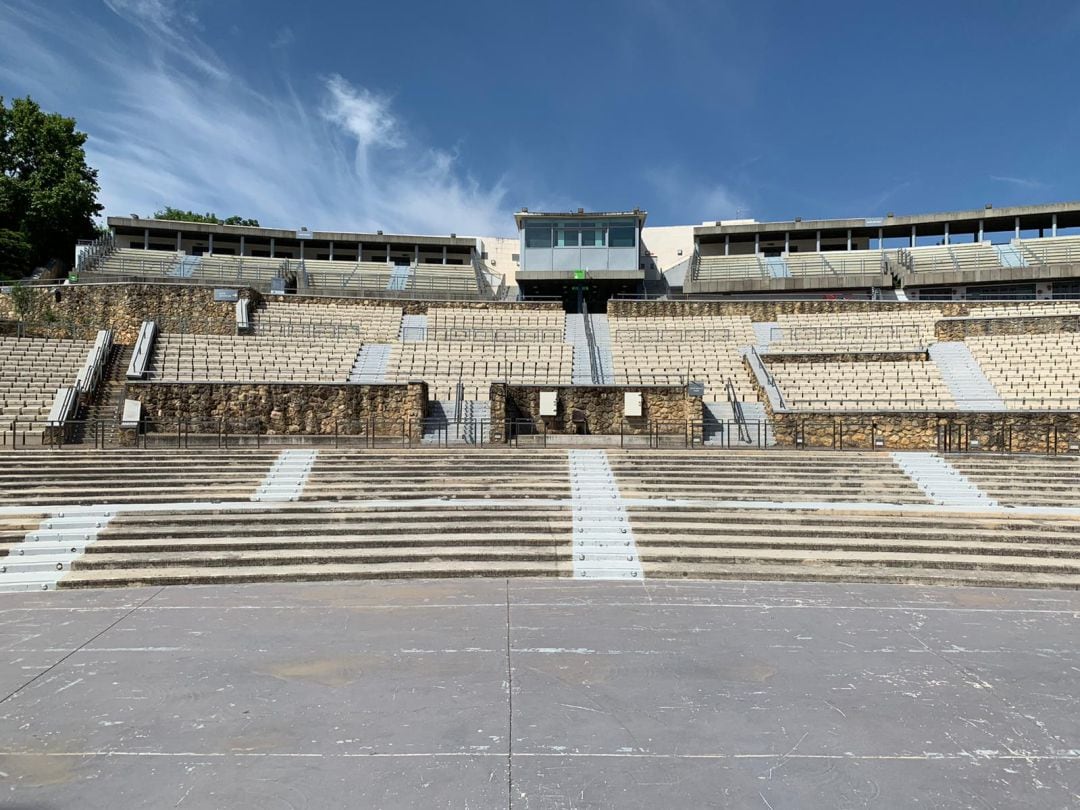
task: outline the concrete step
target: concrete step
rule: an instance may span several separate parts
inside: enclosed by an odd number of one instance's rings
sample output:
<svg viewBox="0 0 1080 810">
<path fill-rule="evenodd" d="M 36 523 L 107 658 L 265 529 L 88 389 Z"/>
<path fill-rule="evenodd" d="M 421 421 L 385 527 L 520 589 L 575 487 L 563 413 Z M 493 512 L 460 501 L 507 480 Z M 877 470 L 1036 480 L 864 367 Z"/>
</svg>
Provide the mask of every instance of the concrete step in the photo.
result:
<svg viewBox="0 0 1080 810">
<path fill-rule="evenodd" d="M 1054 589 L 1080 589 L 1080 575 L 1020 573 L 1005 571 L 960 571 L 912 566 L 901 570 L 874 566 L 848 566 L 763 563 L 742 565 L 734 564 L 670 563 L 650 562 L 645 564 L 646 575 L 650 578 L 666 578 L 740 581 L 776 581 L 858 583 L 873 583 L 958 586 L 1011 587 Z"/>
<path fill-rule="evenodd" d="M 449 564 L 440 560 L 429 562 L 264 566 L 224 566 L 217 568 L 159 568 L 127 569 L 69 573 L 60 580 L 59 585 L 64 588 L 150 586 L 189 584 L 231 584 L 282 581 L 317 581 L 416 578 L 481 577 L 528 577 L 567 576 L 571 570 L 569 559 L 557 562 L 546 561 L 472 562 L 454 562 Z"/>
</svg>

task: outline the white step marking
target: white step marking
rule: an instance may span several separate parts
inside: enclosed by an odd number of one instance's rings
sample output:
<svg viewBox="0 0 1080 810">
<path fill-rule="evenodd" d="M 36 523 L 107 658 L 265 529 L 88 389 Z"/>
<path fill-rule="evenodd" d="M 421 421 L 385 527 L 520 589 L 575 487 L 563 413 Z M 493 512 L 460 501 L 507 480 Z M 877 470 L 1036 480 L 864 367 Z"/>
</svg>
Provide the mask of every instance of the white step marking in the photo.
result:
<svg viewBox="0 0 1080 810">
<path fill-rule="evenodd" d="M 27 533 L 22 541 L 10 547 L 8 555 L 0 558 L 0 592 L 54 589 L 61 576 L 71 570 L 72 563 L 84 553 L 85 548 L 96 540 L 115 514 L 115 507 L 90 506 L 66 509 L 43 520 L 37 529 Z"/>
<path fill-rule="evenodd" d="M 629 518 L 605 452 L 601 450 L 569 450 L 568 456 L 572 502 L 573 528 L 573 569 L 575 578 L 602 579 L 640 579 L 644 578 Z"/>
<path fill-rule="evenodd" d="M 981 509 L 998 508 L 998 503 L 986 495 L 972 482 L 944 459 L 936 454 L 927 452 L 893 452 L 891 455 L 894 461 L 914 482 L 926 494 L 933 499 L 936 504 L 957 509 Z"/>
<path fill-rule="evenodd" d="M 264 480 L 251 498 L 254 501 L 293 501 L 298 500 L 306 484 L 318 454 L 318 450 L 283 450 L 273 464 Z"/>
</svg>

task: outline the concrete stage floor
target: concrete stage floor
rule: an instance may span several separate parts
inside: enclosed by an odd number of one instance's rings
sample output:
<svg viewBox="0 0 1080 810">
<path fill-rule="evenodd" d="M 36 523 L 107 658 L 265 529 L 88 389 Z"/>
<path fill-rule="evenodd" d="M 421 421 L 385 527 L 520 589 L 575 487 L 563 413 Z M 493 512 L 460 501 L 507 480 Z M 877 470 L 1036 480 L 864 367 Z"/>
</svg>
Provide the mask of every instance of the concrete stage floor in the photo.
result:
<svg viewBox="0 0 1080 810">
<path fill-rule="evenodd" d="M 1080 592 L 765 583 L 650 582 L 630 584 L 544 580 L 443 580 L 187 587 L 0 595 L 0 806 L 25 808 L 472 808 L 943 808 L 1080 807 Z"/>
</svg>

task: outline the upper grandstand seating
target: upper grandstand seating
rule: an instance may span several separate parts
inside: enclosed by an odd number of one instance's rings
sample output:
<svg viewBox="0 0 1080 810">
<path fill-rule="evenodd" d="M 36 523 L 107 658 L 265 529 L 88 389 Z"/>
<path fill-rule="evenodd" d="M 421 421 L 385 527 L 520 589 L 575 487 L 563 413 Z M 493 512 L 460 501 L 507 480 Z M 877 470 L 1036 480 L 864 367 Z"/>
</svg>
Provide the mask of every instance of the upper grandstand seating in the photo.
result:
<svg viewBox="0 0 1080 810">
<path fill-rule="evenodd" d="M 149 379 L 159 381 L 175 381 L 346 382 L 359 346 L 357 341 L 324 339 L 300 342 L 294 340 L 275 338 L 177 334 L 164 333 L 158 337 L 149 372 Z"/>
<path fill-rule="evenodd" d="M 474 268 L 471 264 L 461 265 L 422 263 L 400 268 L 381 262 L 349 262 L 317 260 L 305 260 L 304 265 L 306 283 L 311 289 L 327 293 L 334 291 L 394 291 L 403 294 L 430 295 L 468 298 L 477 297 L 480 293 Z"/>
<path fill-rule="evenodd" d="M 1047 237 L 1035 239 L 1027 239 L 1013 240 L 1019 247 L 1029 264 L 1045 265 L 1080 262 L 1080 236 L 1066 236 L 1062 237 Z"/>
<path fill-rule="evenodd" d="M 935 363 L 928 361 L 895 361 L 885 362 L 771 363 L 769 368 L 789 408 L 832 411 L 851 410 L 917 410 L 954 408 L 955 402 Z"/>
<path fill-rule="evenodd" d="M 854 250 L 852 251 L 796 252 L 772 259 L 753 254 L 731 255 L 725 256 L 703 255 L 698 258 L 697 275 L 698 280 L 715 280 L 793 276 L 819 276 L 865 274 L 879 274 L 884 270 L 885 252 L 878 250 Z"/>
<path fill-rule="evenodd" d="M 706 386 L 704 401 L 709 402 L 727 401 L 724 385 L 730 378 L 741 401 L 757 401 L 748 371 L 743 362 L 740 348 L 756 343 L 750 317 L 700 316 L 609 318 L 614 383 L 624 385 L 681 385 L 691 381 L 703 382 Z"/>
<path fill-rule="evenodd" d="M 181 252 L 120 248 L 109 253 L 94 265 L 93 272 L 129 276 L 142 276 L 158 278 L 175 278 L 211 282 L 240 282 L 263 283 L 289 274 L 290 261 L 282 258 L 242 257 L 219 254 L 199 256 L 188 256 Z"/>
<path fill-rule="evenodd" d="M 909 269 L 915 272 L 948 271 L 968 271 L 980 269 L 1000 267 L 1002 263 L 999 254 L 989 242 L 975 242 L 933 246 L 919 246 L 903 250 L 904 256 L 910 259 Z"/>
<path fill-rule="evenodd" d="M 0 369 L 0 418 L 4 421 L 1 430 L 13 421 L 37 423 L 32 426 L 20 426 L 20 432 L 42 433 L 58 387 L 73 385 L 94 343 L 89 341 L 7 337 L 0 335 L 0 357 L 4 357 Z"/>
<path fill-rule="evenodd" d="M 1026 335 L 1003 335 L 968 337 L 966 342 L 972 354 L 978 361 L 985 375 L 999 393 L 1009 409 L 1044 409 L 1080 408 L 1080 333 L 1051 333 Z"/>
<path fill-rule="evenodd" d="M 935 340 L 935 322 L 942 317 L 941 309 L 893 310 L 845 313 L 791 315 L 779 314 L 778 319 L 779 337 L 774 333 L 769 353 L 870 352 L 899 351 L 922 351 Z"/>
</svg>

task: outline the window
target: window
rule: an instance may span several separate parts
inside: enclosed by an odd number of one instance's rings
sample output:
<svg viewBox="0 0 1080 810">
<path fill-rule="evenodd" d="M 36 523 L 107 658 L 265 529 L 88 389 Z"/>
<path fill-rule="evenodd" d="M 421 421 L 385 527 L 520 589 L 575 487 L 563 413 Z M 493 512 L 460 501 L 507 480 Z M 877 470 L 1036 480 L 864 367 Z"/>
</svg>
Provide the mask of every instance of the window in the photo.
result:
<svg viewBox="0 0 1080 810">
<path fill-rule="evenodd" d="M 581 247 L 603 247 L 605 243 L 603 226 L 597 223 L 587 223 L 580 224 L 581 232 Z"/>
<path fill-rule="evenodd" d="M 552 245 L 552 230 L 550 224 L 530 224 L 525 226 L 525 244 L 526 248 L 550 248 Z"/>
<path fill-rule="evenodd" d="M 608 230 L 608 243 L 610 247 L 615 248 L 635 247 L 635 226 L 633 221 L 627 221 L 617 220 L 610 222 Z"/>
<path fill-rule="evenodd" d="M 568 223 L 561 223 L 558 225 L 557 238 L 557 247 L 579 247 L 579 230 L 576 224 Z"/>
</svg>

